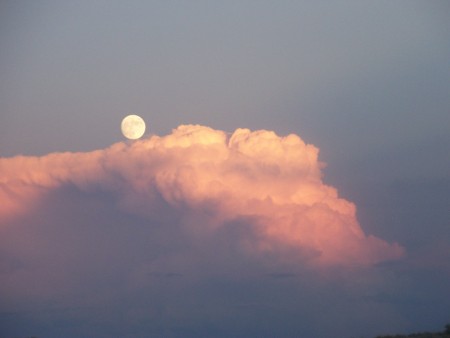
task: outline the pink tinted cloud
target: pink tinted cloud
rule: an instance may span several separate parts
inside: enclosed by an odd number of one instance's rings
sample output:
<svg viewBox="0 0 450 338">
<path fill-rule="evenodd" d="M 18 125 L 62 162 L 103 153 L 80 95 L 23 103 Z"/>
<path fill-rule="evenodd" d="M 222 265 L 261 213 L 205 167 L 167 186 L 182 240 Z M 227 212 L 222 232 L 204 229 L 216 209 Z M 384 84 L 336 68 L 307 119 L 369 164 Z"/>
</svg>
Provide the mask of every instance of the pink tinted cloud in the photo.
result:
<svg viewBox="0 0 450 338">
<path fill-rule="evenodd" d="M 178 226 L 191 234 L 192 240 L 204 240 L 210 233 L 217 233 L 237 220 L 250 222 L 250 232 L 242 232 L 241 238 L 236 239 L 247 254 L 258 256 L 270 253 L 292 263 L 306 261 L 313 266 L 344 265 L 369 265 L 382 261 L 401 258 L 404 252 L 402 247 L 364 233 L 356 219 L 356 205 L 339 197 L 336 189 L 323 183 L 321 169 L 323 165 L 318 159 L 319 150 L 295 135 L 280 137 L 273 132 L 262 130 L 253 132 L 247 129 L 238 129 L 230 136 L 222 131 L 198 125 L 182 125 L 165 137 L 155 136 L 128 144 L 118 143 L 106 149 L 85 153 L 55 153 L 40 157 L 17 157 L 0 159 L 0 222 L 2 227 L 8 226 L 8 220 L 39 206 L 39 202 L 46 193 L 67 185 L 74 186 L 81 191 L 103 191 L 114 195 L 120 209 L 152 219 L 159 213 L 157 200 L 162 198 L 180 217 Z"/>
</svg>

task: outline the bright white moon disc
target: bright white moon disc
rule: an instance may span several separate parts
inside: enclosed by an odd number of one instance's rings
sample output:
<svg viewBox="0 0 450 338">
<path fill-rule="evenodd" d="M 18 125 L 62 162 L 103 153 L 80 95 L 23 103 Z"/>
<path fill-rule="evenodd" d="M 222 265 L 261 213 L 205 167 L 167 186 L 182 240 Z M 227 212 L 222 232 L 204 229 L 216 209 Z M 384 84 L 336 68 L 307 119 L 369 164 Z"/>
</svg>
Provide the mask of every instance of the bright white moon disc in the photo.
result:
<svg viewBox="0 0 450 338">
<path fill-rule="evenodd" d="M 129 139 L 136 140 L 134 139 L 139 139 L 144 134 L 146 127 L 144 120 L 139 116 L 137 115 L 128 115 L 122 120 L 121 125 L 121 130 L 124 136 Z"/>
</svg>

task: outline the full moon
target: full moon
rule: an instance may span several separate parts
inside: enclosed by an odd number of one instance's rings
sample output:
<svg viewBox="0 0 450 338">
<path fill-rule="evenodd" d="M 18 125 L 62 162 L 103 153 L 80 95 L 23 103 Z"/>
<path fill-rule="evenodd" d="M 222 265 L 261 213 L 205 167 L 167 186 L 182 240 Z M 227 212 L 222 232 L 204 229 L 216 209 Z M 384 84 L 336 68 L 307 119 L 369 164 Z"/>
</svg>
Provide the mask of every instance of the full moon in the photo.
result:
<svg viewBox="0 0 450 338">
<path fill-rule="evenodd" d="M 145 131 L 146 127 L 144 120 L 139 116 L 137 115 L 128 115 L 122 120 L 121 125 L 121 130 L 123 134 L 126 138 L 134 140 L 138 139 L 142 137 Z"/>
</svg>

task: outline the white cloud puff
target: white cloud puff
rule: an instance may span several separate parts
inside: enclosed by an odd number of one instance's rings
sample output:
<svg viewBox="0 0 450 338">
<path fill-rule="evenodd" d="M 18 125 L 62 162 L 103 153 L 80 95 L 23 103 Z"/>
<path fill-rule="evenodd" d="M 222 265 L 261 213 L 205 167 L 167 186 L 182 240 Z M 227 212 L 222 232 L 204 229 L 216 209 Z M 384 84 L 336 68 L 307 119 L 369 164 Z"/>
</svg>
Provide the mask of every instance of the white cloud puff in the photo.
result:
<svg viewBox="0 0 450 338">
<path fill-rule="evenodd" d="M 198 125 L 182 125 L 165 137 L 155 136 L 128 144 L 118 143 L 106 149 L 85 153 L 55 153 L 40 157 L 17 157 L 0 159 L 0 223 L 8 227 L 8 220 L 26 212 L 28 208 L 37 208 L 41 197 L 47 192 L 68 185 L 74 186 L 81 191 L 104 191 L 114 196 L 120 208 L 150 219 L 157 218 L 161 199 L 170 208 L 163 211 L 179 214 L 176 226 L 191 234 L 193 240 L 207 240 L 209 235 L 226 230 L 227 226 L 246 223 L 247 229 L 234 239 L 246 254 L 257 256 L 269 253 L 291 263 L 302 262 L 312 266 L 347 265 L 370 265 L 381 261 L 400 258 L 405 250 L 396 243 L 390 244 L 381 239 L 365 234 L 357 221 L 355 205 L 339 197 L 336 189 L 322 183 L 321 164 L 318 159 L 319 150 L 295 135 L 279 137 L 273 131 L 238 129 L 231 135 L 221 131 Z"/>
</svg>

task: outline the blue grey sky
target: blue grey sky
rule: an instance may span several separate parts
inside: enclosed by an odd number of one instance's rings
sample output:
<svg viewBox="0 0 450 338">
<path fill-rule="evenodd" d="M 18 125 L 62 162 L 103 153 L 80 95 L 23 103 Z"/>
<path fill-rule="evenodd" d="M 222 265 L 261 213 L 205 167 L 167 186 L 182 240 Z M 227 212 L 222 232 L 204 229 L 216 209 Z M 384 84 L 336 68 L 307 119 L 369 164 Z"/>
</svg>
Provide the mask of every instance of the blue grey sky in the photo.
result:
<svg viewBox="0 0 450 338">
<path fill-rule="evenodd" d="M 344 295 L 335 292 L 333 282 L 343 289 L 350 285 L 335 279 L 319 288 L 307 271 L 265 279 L 255 290 L 251 273 L 242 283 L 205 281 L 201 279 L 187 287 L 193 292 L 184 297 L 164 296 L 170 292 L 162 283 L 139 299 L 135 294 L 127 298 L 126 291 L 112 297 L 110 313 L 102 312 L 100 322 L 83 320 L 84 316 L 91 318 L 99 312 L 73 315 L 81 305 L 67 302 L 67 316 L 51 314 L 54 298 L 46 299 L 30 309 L 20 306 L 15 316 L 2 307 L 1 323 L 8 326 L 7 335 L 55 337 L 62 331 L 68 337 L 80 337 L 88 331 L 94 337 L 111 336 L 109 322 L 120 317 L 124 336 L 134 328 L 117 310 L 128 302 L 149 303 L 155 298 L 162 309 L 166 302 L 179 304 L 179 312 L 173 315 L 187 326 L 173 327 L 161 317 L 161 326 L 141 327 L 132 336 L 144 336 L 145 329 L 157 336 L 260 336 L 261 332 L 276 332 L 283 326 L 283 336 L 333 337 L 336 331 L 343 337 L 375 335 L 397 330 L 401 332 L 439 330 L 450 320 L 450 125 L 450 5 L 447 1 L 192 1 L 1 1 L 0 6 L 0 157 L 7 158 L 19 155 L 40 156 L 55 152 L 85 152 L 104 148 L 122 140 L 120 121 L 127 114 L 141 115 L 147 123 L 147 135 L 165 135 L 181 124 L 198 124 L 229 132 L 241 128 L 273 130 L 279 135 L 295 134 L 320 149 L 319 159 L 326 163 L 323 180 L 338 189 L 340 195 L 356 204 L 361 225 L 365 232 L 402 245 L 408 253 L 404 260 L 379 266 L 367 273 L 377 281 L 361 282 L 365 287 Z M 263 289 L 274 295 L 239 313 L 248 316 L 236 325 L 232 298 L 240 294 L 251 304 Z M 224 306 L 222 312 L 214 308 L 209 317 L 207 305 L 196 314 L 189 314 L 198 297 L 211 297 Z M 286 317 L 268 316 L 270 306 L 286 310 Z M 58 331 L 45 323 L 53 319 L 68 326 Z M 44 317 L 29 315 L 42 308 L 49 310 Z M 98 288 L 97 280 L 86 282 L 86 289 Z M 278 288 L 292 289 L 296 297 L 292 298 Z M 259 317 L 266 322 L 264 330 L 257 326 Z M 358 323 L 350 321 L 350 317 L 359 315 Z M 73 199 L 80 199 L 77 193 L 69 192 Z M 27 302 L 26 297 L 18 296 L 18 302 Z M 354 275 L 341 276 L 342 280 L 349 280 Z M 139 238 L 139 231 L 129 236 Z M 328 310 L 322 317 L 315 314 Z M 307 302 L 308 307 L 295 304 Z"/>
</svg>

